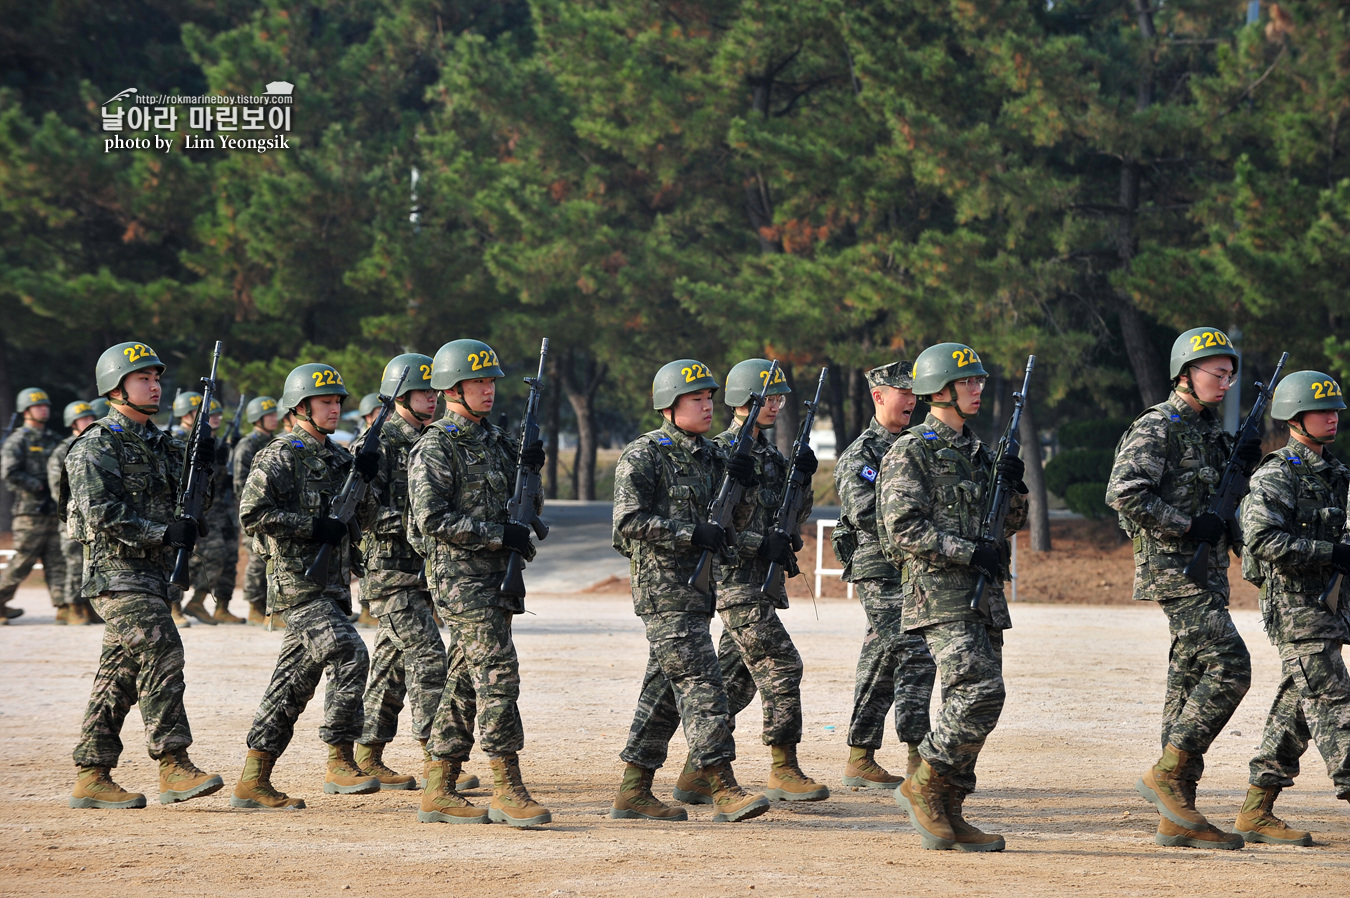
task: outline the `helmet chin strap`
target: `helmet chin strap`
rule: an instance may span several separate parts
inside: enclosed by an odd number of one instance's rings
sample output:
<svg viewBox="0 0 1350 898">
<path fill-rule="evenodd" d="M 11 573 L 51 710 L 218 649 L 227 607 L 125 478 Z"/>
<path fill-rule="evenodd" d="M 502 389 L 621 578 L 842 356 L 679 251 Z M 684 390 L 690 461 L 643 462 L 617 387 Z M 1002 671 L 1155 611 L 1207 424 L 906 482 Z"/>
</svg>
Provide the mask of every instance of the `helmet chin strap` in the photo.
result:
<svg viewBox="0 0 1350 898">
<path fill-rule="evenodd" d="M 108 397 L 110 404 L 130 408 L 142 414 L 149 415 L 153 415 L 158 413 L 160 409 L 159 404 L 151 405 L 144 405 L 132 403 L 124 397 L 118 398 L 114 398 L 110 396 Z"/>
<path fill-rule="evenodd" d="M 294 418 L 310 423 L 317 431 L 326 436 L 332 435 L 336 430 L 326 428 L 321 425 L 312 417 L 312 413 L 310 405 L 310 400 L 306 397 L 293 411 Z"/>
<path fill-rule="evenodd" d="M 1290 430 L 1305 437 L 1309 440 L 1320 445 L 1332 444 L 1335 440 L 1335 436 L 1319 437 L 1315 437 L 1310 434 L 1302 427 L 1301 422 L 1297 422 L 1290 420 L 1288 424 Z"/>
<path fill-rule="evenodd" d="M 431 420 L 433 414 L 427 414 L 419 413 L 411 407 L 407 400 L 407 393 L 395 400 L 397 403 L 408 410 L 418 421 L 423 422 Z"/>
<path fill-rule="evenodd" d="M 472 408 L 465 399 L 464 392 L 461 386 L 457 384 L 452 390 L 458 394 L 458 398 L 447 398 L 447 404 L 459 405 L 476 418 L 485 419 L 488 413 L 487 411 L 479 411 Z"/>
<path fill-rule="evenodd" d="M 968 420 L 977 417 L 978 412 L 972 413 L 967 413 L 961 408 L 956 400 L 942 401 L 935 401 L 930 398 L 926 401 L 930 407 L 937 408 L 950 408 L 955 409 L 960 417 L 964 420 Z"/>
</svg>

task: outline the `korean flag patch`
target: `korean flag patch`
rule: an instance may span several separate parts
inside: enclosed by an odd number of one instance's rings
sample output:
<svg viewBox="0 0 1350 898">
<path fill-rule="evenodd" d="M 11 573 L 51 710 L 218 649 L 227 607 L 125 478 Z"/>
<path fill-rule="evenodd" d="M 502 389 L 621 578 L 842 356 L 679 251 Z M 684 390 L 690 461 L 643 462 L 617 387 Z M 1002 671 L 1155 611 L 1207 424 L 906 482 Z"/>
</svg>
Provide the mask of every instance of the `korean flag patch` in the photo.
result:
<svg viewBox="0 0 1350 898">
<path fill-rule="evenodd" d="M 865 465 L 860 470 L 859 475 L 861 478 L 869 482 L 875 483 L 878 473 L 876 469 L 870 466 Z"/>
</svg>

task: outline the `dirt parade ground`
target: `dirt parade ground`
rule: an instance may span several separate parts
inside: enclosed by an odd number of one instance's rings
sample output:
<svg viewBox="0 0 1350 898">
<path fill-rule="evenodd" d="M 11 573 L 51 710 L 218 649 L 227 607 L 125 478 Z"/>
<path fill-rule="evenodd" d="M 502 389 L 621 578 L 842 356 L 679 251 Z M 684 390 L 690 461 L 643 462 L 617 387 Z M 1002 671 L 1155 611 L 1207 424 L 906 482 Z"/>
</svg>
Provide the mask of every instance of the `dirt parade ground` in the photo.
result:
<svg viewBox="0 0 1350 898">
<path fill-rule="evenodd" d="M 924 851 L 889 792 L 853 792 L 840 784 L 856 656 L 864 625 L 858 605 L 841 599 L 797 602 L 784 616 L 806 662 L 803 767 L 835 791 L 822 803 L 777 804 L 762 818 L 739 824 L 712 824 L 707 807 L 691 807 L 689 822 L 665 825 L 608 820 L 623 745 L 647 651 L 642 632 L 625 595 L 532 594 L 515 633 L 522 662 L 526 781 L 556 821 L 540 830 L 417 824 L 417 791 L 346 797 L 322 793 L 321 698 L 312 702 L 275 774 L 278 787 L 307 801 L 308 810 L 280 814 L 230 810 L 227 791 L 172 807 L 155 804 L 156 766 L 146 757 L 137 710 L 128 717 L 119 783 L 151 794 L 145 810 L 93 811 L 66 807 L 74 772 L 71 757 L 97 659 L 102 627 L 54 628 L 44 593 L 25 587 L 18 603 L 28 613 L 0 632 L 0 730 L 6 764 L 0 767 L 0 895 L 419 894 L 515 896 L 1108 894 L 1171 896 L 1341 894 L 1350 875 L 1350 811 L 1333 797 L 1321 758 L 1310 749 L 1299 785 L 1280 799 L 1285 817 L 1317 834 L 1312 848 L 1257 846 L 1234 852 L 1158 848 L 1151 842 L 1158 815 L 1132 791 L 1135 779 L 1155 758 L 1167 643 L 1164 617 L 1154 606 L 1018 604 L 1005 652 L 1009 702 L 980 762 L 980 791 L 966 804 L 971 820 L 1007 835 L 1008 851 L 990 855 Z M 233 783 L 242 765 L 245 734 L 274 663 L 280 635 L 255 628 L 196 626 L 184 633 L 194 760 Z M 1208 756 L 1198 804 L 1224 827 L 1233 823 L 1276 680 L 1277 662 L 1252 610 L 1234 614 L 1254 657 L 1254 688 Z M 740 718 L 737 771 L 743 784 L 761 789 L 768 767 L 756 702 Z M 396 768 L 420 769 L 416 743 L 402 735 L 386 754 Z M 657 794 L 669 797 L 685 748 L 677 735 L 668 765 L 657 776 Z M 879 759 L 894 770 L 904 764 L 890 733 Z M 487 779 L 487 761 L 477 750 L 467 769 Z M 476 789 L 469 797 L 485 805 L 491 793 Z"/>
</svg>

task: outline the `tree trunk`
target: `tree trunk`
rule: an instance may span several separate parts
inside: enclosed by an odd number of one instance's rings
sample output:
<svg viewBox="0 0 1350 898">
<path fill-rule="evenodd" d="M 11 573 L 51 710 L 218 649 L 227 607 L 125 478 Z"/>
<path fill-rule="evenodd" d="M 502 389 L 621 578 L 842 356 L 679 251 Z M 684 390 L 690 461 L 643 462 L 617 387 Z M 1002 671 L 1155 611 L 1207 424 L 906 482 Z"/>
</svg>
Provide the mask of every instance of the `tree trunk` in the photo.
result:
<svg viewBox="0 0 1350 898">
<path fill-rule="evenodd" d="M 547 405 L 548 452 L 545 473 L 546 499 L 558 499 L 558 455 L 560 447 L 560 419 L 562 390 L 559 381 L 559 367 L 556 355 L 549 357 L 545 401 Z"/>
<path fill-rule="evenodd" d="M 1019 427 L 1019 437 L 1022 447 L 1021 456 L 1025 464 L 1024 481 L 1029 491 L 1029 521 L 1031 549 L 1037 552 L 1047 552 L 1051 550 L 1051 539 L 1048 512 L 1047 495 L 1043 470 L 1043 456 L 1032 407 L 1029 403 L 1023 409 Z"/>
<path fill-rule="evenodd" d="M 607 373 L 607 365 L 588 357 L 584 364 L 584 378 L 578 378 L 574 362 L 574 354 L 569 351 L 567 360 L 562 366 L 562 383 L 577 420 L 578 442 L 574 471 L 575 495 L 578 500 L 595 500 L 597 442 L 597 429 L 594 398 Z"/>
<path fill-rule="evenodd" d="M 841 376 L 837 377 L 831 377 L 828 382 L 830 415 L 835 437 L 835 449 L 836 457 L 846 449 L 850 442 L 846 417 L 845 394 L 845 369 L 832 363 L 828 363 L 831 370 L 840 372 Z"/>
<path fill-rule="evenodd" d="M 859 436 L 868 425 L 873 406 L 870 400 L 870 390 L 866 378 L 866 369 L 860 367 L 851 370 L 852 400 L 850 438 L 850 443 Z"/>
</svg>

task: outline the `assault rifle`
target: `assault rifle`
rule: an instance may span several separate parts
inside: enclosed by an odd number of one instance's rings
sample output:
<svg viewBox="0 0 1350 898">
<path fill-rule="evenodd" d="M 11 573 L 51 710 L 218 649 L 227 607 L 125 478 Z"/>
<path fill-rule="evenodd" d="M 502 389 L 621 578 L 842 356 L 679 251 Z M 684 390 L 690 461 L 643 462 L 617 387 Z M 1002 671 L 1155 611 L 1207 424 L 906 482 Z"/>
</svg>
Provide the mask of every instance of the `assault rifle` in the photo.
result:
<svg viewBox="0 0 1350 898">
<path fill-rule="evenodd" d="M 710 504 L 707 515 L 708 522 L 718 525 L 725 532 L 728 546 L 733 544 L 736 536 L 732 523 L 734 509 L 742 500 L 746 488 L 731 477 L 729 473 L 724 476 L 718 494 Z M 774 360 L 766 376 L 760 393 L 750 393 L 748 414 L 741 426 L 732 448 L 731 457 L 739 455 L 748 456 L 751 450 L 752 435 L 760 412 L 766 401 L 767 386 L 773 382 L 778 373 L 778 362 Z M 710 577 L 712 550 L 704 548 L 693 573 L 688 580 L 688 585 L 710 599 L 709 614 L 715 613 L 715 602 Z"/>
<path fill-rule="evenodd" d="M 17 427 L 22 418 L 22 412 L 15 411 L 11 414 L 8 425 L 4 429 L 2 434 L 0 434 L 0 443 L 3 443 Z"/>
<path fill-rule="evenodd" d="M 536 502 L 542 492 L 541 472 L 538 467 L 518 465 L 514 492 L 508 503 L 508 516 L 510 523 L 531 527 L 539 540 L 547 538 L 549 529 L 535 511 Z M 544 369 L 548 350 L 548 338 L 542 338 L 538 375 L 533 378 L 524 378 L 530 389 L 521 430 L 520 452 L 539 439 L 538 409 L 541 399 Z M 508 565 L 499 589 L 503 594 L 523 599 L 527 593 L 522 576 L 526 561 L 519 553 L 513 550 L 508 561 Z"/>
<path fill-rule="evenodd" d="M 774 522 L 775 531 L 785 537 L 793 538 L 794 549 L 799 546 L 797 539 L 797 520 L 811 485 L 809 479 L 797 464 L 797 457 L 808 444 L 823 387 L 829 370 L 822 366 L 814 399 L 804 402 L 806 409 L 796 440 L 792 448 L 792 459 L 781 501 Z M 781 566 L 776 562 L 771 562 L 765 579 L 760 591 L 768 594 L 775 585 Z M 800 572 L 794 558 L 788 568 L 788 577 L 794 577 Z"/>
<path fill-rule="evenodd" d="M 1246 492 L 1248 476 L 1235 452 L 1228 460 L 1216 491 L 1206 511 L 1217 515 L 1231 527 L 1233 515 L 1242 496 Z M 1256 382 L 1255 386 L 1257 393 L 1251 411 L 1237 432 L 1235 447 L 1259 435 L 1266 409 L 1270 401 L 1273 389 L 1290 354 L 1284 352 L 1267 384 Z M 1184 570 L 1184 574 L 1195 584 L 1204 586 L 1208 581 L 1209 563 L 1211 544 L 1202 541 L 1194 553 L 1191 561 Z"/>
<path fill-rule="evenodd" d="M 996 546 L 1000 546 L 1004 537 L 1005 521 L 1011 503 L 1012 484 L 996 473 L 992 493 L 981 531 L 981 540 L 991 542 Z M 1022 412 L 1025 406 L 1035 361 L 1035 355 L 1029 355 L 1025 369 L 1024 382 L 1020 391 L 1013 394 L 1013 409 L 1006 428 L 998 444 L 995 454 L 995 462 L 1005 457 L 1017 457 L 1020 453 L 1020 443 L 1018 433 Z M 985 597 L 986 577 L 982 572 L 977 581 L 970 603 L 970 609 L 988 614 L 988 603 Z"/>
<path fill-rule="evenodd" d="M 192 520 L 197 526 L 199 535 L 205 535 L 205 521 L 203 510 L 206 489 L 212 478 L 212 465 L 201 466 L 198 461 L 203 446 L 213 439 L 208 412 L 214 396 L 218 389 L 217 370 L 223 347 L 222 341 L 216 341 L 209 375 L 201 380 L 202 402 L 199 413 L 195 417 L 187 442 L 187 451 L 182 479 L 183 487 L 179 497 L 176 517 L 180 520 Z M 187 548 L 178 548 L 170 582 L 182 590 L 188 587 L 191 550 Z"/>
<path fill-rule="evenodd" d="M 328 517 L 350 527 L 359 505 L 365 495 L 368 485 L 358 472 L 354 464 L 341 490 L 334 498 L 330 506 Z M 410 371 L 410 366 L 406 366 L 390 395 L 380 395 L 381 408 L 375 420 L 365 432 L 354 456 L 378 448 L 381 429 L 394 407 L 395 399 Z M 314 560 L 303 573 L 307 580 L 321 586 L 327 585 L 333 546 L 327 543 L 322 543 Z"/>
<path fill-rule="evenodd" d="M 241 438 L 241 421 L 245 410 L 246 398 L 246 394 L 241 393 L 235 413 L 230 425 L 227 430 L 225 438 L 231 449 L 237 445 Z"/>
</svg>

